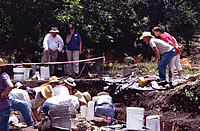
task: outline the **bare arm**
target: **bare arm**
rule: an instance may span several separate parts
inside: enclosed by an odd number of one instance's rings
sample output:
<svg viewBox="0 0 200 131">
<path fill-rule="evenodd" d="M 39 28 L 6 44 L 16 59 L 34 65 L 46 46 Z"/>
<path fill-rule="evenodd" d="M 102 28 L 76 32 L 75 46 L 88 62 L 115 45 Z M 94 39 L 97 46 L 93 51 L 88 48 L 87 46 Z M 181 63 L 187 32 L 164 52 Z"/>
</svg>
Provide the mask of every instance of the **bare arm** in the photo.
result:
<svg viewBox="0 0 200 131">
<path fill-rule="evenodd" d="M 68 45 L 71 40 L 73 34 L 71 33 L 67 39 L 66 42 Z"/>
<path fill-rule="evenodd" d="M 7 99 L 8 97 L 9 92 L 13 89 L 14 85 L 13 87 L 13 84 L 9 85 L 8 85 L 6 89 L 1 93 L 1 99 Z"/>
<path fill-rule="evenodd" d="M 80 42 L 79 47 L 80 47 L 79 52 L 80 56 L 82 53 L 82 42 Z"/>
<path fill-rule="evenodd" d="M 72 37 L 75 32 L 74 30 L 70 30 L 70 34 L 66 41 L 67 44 L 69 44 L 69 42 L 70 42 Z"/>
<path fill-rule="evenodd" d="M 153 50 L 156 55 L 157 61 L 158 65 L 159 64 L 161 59 L 160 60 L 160 55 L 159 51 L 157 47 L 154 47 Z"/>
<path fill-rule="evenodd" d="M 37 120 L 31 108 L 30 112 L 32 117 L 35 122 L 37 122 Z"/>
</svg>

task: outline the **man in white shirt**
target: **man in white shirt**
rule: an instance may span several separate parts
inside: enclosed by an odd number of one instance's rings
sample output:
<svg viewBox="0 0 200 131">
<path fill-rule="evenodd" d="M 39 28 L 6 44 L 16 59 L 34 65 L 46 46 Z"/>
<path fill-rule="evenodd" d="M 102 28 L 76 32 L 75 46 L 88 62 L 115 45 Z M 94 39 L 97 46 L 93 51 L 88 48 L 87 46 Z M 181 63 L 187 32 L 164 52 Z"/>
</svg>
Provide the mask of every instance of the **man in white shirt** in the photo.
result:
<svg viewBox="0 0 200 131">
<path fill-rule="evenodd" d="M 56 95 L 58 96 L 54 96 L 49 98 L 44 102 L 43 107 L 44 108 L 42 108 L 45 114 L 48 115 L 50 114 L 48 114 L 49 108 L 49 106 L 54 105 L 65 105 L 65 104 L 69 105 L 69 110 L 68 110 L 70 115 L 75 115 L 77 111 L 77 110 L 79 107 L 79 102 L 78 97 L 71 95 Z"/>
<path fill-rule="evenodd" d="M 35 98 L 36 92 L 30 88 L 25 89 L 27 90 L 17 89 L 13 89 L 9 94 L 9 96 L 8 96 L 11 102 L 11 108 L 17 111 L 20 111 L 26 122 L 28 126 L 30 126 L 34 124 L 33 118 L 36 122 L 37 121 L 34 116 L 31 110 L 31 104 L 30 102 L 32 98 Z"/>
<path fill-rule="evenodd" d="M 56 76 L 52 76 L 51 78 L 50 76 L 50 79 L 48 83 L 52 86 L 54 94 L 54 96 L 61 95 L 70 95 L 69 92 L 68 88 L 59 84 L 59 81 L 57 77 Z"/>
<path fill-rule="evenodd" d="M 174 47 L 167 43 L 159 39 L 155 38 L 154 37 L 150 32 L 143 32 L 142 37 L 141 35 L 140 40 L 143 40 L 147 45 L 148 43 L 154 52 L 157 58 L 158 67 L 160 80 L 164 82 L 166 82 L 166 67 L 175 54 L 175 50 Z M 161 55 L 163 56 L 161 60 Z"/>
<path fill-rule="evenodd" d="M 43 42 L 44 54 L 44 61 L 47 62 L 56 62 L 57 60 L 58 52 L 61 52 L 63 48 L 64 44 L 64 43 L 60 35 L 56 34 L 59 33 L 59 29 L 58 31 L 57 27 L 52 27 L 52 28 L 49 32 L 45 37 Z M 55 65 L 51 65 L 50 73 L 53 74 L 54 74 Z"/>
</svg>

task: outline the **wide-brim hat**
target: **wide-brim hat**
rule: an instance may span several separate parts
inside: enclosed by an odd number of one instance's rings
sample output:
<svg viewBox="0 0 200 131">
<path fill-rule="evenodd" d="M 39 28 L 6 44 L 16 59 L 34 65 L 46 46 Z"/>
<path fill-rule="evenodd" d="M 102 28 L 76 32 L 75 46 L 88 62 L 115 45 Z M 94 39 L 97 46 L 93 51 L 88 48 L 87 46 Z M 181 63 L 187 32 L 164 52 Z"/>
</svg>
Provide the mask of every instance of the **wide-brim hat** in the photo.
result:
<svg viewBox="0 0 200 131">
<path fill-rule="evenodd" d="M 1 57 L 0 60 L 0 66 L 5 66 L 4 61 Z"/>
<path fill-rule="evenodd" d="M 89 92 L 85 92 L 81 93 L 82 92 L 78 91 L 74 94 L 77 98 L 78 96 L 78 100 L 86 104 L 87 107 L 89 101 L 91 101 L 91 94 L 90 96 Z"/>
<path fill-rule="evenodd" d="M 41 93 L 44 98 L 47 99 L 53 96 L 54 96 L 54 94 L 52 86 L 48 84 L 45 84 L 41 85 Z"/>
<path fill-rule="evenodd" d="M 52 27 L 50 31 L 48 32 L 53 33 L 59 33 L 59 31 L 57 27 Z"/>
<path fill-rule="evenodd" d="M 65 83 L 71 86 L 76 86 L 76 83 L 74 82 L 75 80 L 73 78 L 69 77 L 65 80 L 64 81 Z"/>
<path fill-rule="evenodd" d="M 107 92 L 100 92 L 96 95 L 98 96 L 105 95 L 109 95 L 109 93 Z"/>
<path fill-rule="evenodd" d="M 141 41 L 144 37 L 150 37 L 155 38 L 152 34 L 151 36 L 151 32 L 143 32 L 141 37 L 140 38 Z"/>
<path fill-rule="evenodd" d="M 59 81 L 59 80 L 56 76 L 52 76 L 49 78 L 49 82 L 48 83 L 60 82 Z"/>
<path fill-rule="evenodd" d="M 15 86 L 18 90 L 21 86 L 24 86 L 19 82 L 18 81 L 15 85 Z"/>
</svg>

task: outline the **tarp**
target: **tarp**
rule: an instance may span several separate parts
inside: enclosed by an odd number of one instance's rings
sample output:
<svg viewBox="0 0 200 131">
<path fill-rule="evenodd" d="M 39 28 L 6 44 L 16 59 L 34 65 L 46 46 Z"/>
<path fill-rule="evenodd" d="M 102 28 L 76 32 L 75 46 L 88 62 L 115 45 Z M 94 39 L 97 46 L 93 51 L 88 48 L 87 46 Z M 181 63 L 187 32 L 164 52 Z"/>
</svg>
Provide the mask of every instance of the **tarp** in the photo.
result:
<svg viewBox="0 0 200 131">
<path fill-rule="evenodd" d="M 160 90 L 162 90 L 167 89 L 165 88 L 164 88 L 158 85 L 156 81 L 152 81 L 151 83 L 146 86 L 141 87 L 140 85 L 139 87 L 138 78 L 140 77 L 136 76 L 130 75 L 126 77 L 103 77 L 102 80 L 109 85 L 111 85 L 115 84 L 117 86 L 116 89 L 115 94 L 117 94 L 121 91 L 123 90 L 132 89 L 144 91 Z M 157 78 L 158 78 L 158 76 L 154 76 Z"/>
</svg>

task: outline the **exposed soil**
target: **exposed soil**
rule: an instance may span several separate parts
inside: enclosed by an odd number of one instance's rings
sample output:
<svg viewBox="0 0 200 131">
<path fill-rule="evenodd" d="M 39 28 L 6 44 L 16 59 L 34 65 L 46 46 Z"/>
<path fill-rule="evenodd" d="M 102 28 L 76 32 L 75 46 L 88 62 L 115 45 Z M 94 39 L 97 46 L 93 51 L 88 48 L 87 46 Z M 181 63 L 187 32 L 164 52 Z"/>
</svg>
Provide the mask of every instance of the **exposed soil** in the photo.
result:
<svg viewBox="0 0 200 131">
<path fill-rule="evenodd" d="M 145 91 L 131 90 L 129 89 L 124 91 L 117 95 L 113 95 L 113 90 L 109 90 L 109 92 L 113 98 L 115 105 L 115 110 L 116 108 L 115 115 L 116 123 L 120 123 L 125 124 L 126 120 L 126 107 L 141 107 L 145 109 L 145 116 L 154 115 L 160 115 L 161 121 L 161 130 L 168 131 L 172 131 L 172 128 L 181 131 L 196 131 L 200 130 L 200 80 L 198 80 L 198 76 L 193 76 L 185 82 L 176 84 L 173 89 L 164 90 L 158 91 Z M 99 92 L 103 91 L 103 87 L 108 85 L 98 78 L 96 79 L 80 79 L 76 80 L 77 85 L 74 90 L 78 89 L 82 92 L 87 91 L 92 95 L 90 96 L 94 96 Z M 21 130 L 35 130 L 29 128 Z"/>
<path fill-rule="evenodd" d="M 160 115 L 161 119 L 161 129 L 165 128 L 165 131 L 175 129 L 182 131 L 188 130 L 195 131 L 200 130 L 200 81 L 197 76 L 193 76 L 186 81 L 182 83 L 177 83 L 173 89 L 164 90 L 160 91 L 146 91 L 130 90 L 126 90 L 117 95 L 112 95 L 114 93 L 110 92 L 113 97 L 115 105 L 116 111 L 115 118 L 117 121 L 117 123 L 126 123 L 126 107 L 143 107 L 145 110 L 145 116 L 154 115 Z M 78 85 L 77 86 L 79 90 L 84 91 L 89 91 L 93 97 L 97 92 L 103 91 L 103 86 L 105 86 L 105 83 L 99 80 L 95 80 L 89 81 L 85 80 L 77 81 Z"/>
</svg>

